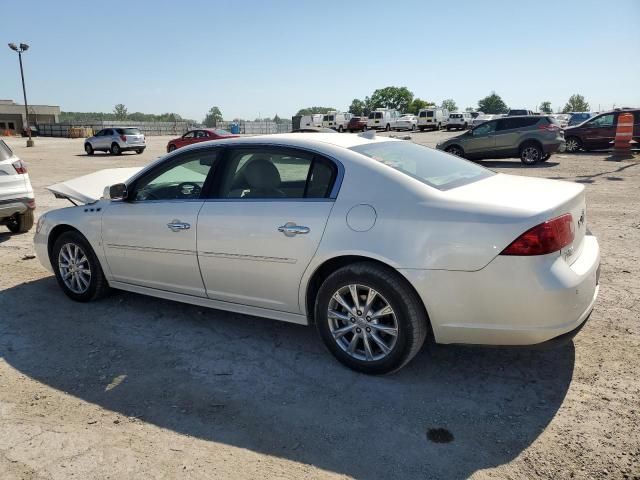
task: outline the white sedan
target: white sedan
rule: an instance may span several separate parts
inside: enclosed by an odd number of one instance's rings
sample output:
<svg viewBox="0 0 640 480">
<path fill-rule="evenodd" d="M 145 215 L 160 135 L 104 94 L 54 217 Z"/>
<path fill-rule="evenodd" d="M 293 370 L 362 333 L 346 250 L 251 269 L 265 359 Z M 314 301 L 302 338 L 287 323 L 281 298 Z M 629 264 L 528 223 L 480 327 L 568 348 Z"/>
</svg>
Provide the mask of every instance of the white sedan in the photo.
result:
<svg viewBox="0 0 640 480">
<path fill-rule="evenodd" d="M 457 157 L 406 141 L 372 136 L 368 132 L 360 135 L 292 134 L 233 139 L 201 143 L 171 153 L 142 169 L 106 170 L 50 187 L 56 195 L 84 205 L 54 210 L 39 218 L 34 246 L 41 263 L 54 273 L 61 288 L 73 300 L 87 302 L 105 295 L 110 287 L 198 305 L 302 324 L 314 324 L 328 349 L 346 366 L 367 373 L 385 373 L 399 369 L 419 351 L 427 336 L 442 344 L 525 345 L 570 338 L 583 325 L 592 310 L 598 292 L 599 252 L 598 240 L 587 231 L 584 187 L 580 184 L 499 174 Z"/>
<path fill-rule="evenodd" d="M 418 120 L 416 116 L 411 114 L 406 114 L 398 118 L 393 129 L 398 130 L 408 130 L 415 131 L 417 127 Z"/>
</svg>

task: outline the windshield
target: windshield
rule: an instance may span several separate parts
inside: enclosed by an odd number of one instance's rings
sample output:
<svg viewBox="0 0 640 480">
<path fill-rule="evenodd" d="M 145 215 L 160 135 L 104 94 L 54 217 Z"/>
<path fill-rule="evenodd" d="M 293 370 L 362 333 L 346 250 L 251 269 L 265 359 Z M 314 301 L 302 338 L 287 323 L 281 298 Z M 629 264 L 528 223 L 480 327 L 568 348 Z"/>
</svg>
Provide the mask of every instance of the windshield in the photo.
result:
<svg viewBox="0 0 640 480">
<path fill-rule="evenodd" d="M 352 150 L 378 161 L 434 188 L 441 190 L 447 190 L 471 183 L 496 174 L 491 171 L 461 158 L 420 145 L 405 141 L 389 141 L 383 142 L 369 143 L 350 148 Z"/>
</svg>

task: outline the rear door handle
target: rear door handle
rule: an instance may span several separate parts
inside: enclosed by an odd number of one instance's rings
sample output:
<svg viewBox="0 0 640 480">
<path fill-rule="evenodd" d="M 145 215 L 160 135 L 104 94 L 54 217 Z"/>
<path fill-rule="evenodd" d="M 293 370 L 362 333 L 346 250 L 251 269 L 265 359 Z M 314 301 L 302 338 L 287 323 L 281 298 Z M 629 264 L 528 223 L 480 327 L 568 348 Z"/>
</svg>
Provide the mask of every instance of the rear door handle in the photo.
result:
<svg viewBox="0 0 640 480">
<path fill-rule="evenodd" d="M 285 234 L 285 236 L 292 237 L 299 234 L 307 234 L 310 232 L 310 228 L 305 226 L 299 226 L 292 222 L 288 222 L 284 225 L 278 227 L 278 231 Z"/>
<path fill-rule="evenodd" d="M 178 220 L 174 220 L 167 224 L 167 226 L 171 231 L 176 232 L 183 230 L 188 230 L 192 226 L 188 223 L 181 222 Z"/>
</svg>

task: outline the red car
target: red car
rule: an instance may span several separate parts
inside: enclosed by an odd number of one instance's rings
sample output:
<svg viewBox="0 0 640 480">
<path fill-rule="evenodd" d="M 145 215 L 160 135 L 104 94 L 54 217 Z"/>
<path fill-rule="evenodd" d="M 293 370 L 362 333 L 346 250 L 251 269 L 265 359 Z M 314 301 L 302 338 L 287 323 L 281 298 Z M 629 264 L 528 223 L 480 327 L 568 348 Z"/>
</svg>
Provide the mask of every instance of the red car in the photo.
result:
<svg viewBox="0 0 640 480">
<path fill-rule="evenodd" d="M 367 128 L 367 118 L 365 117 L 355 116 L 350 119 L 347 128 L 348 132 L 361 131 L 365 131 Z"/>
<path fill-rule="evenodd" d="M 235 135 L 225 130 L 219 129 L 198 129 L 189 131 L 182 136 L 175 139 L 170 140 L 167 145 L 167 152 L 171 152 L 184 146 L 205 141 L 239 137 L 239 135 Z"/>
</svg>

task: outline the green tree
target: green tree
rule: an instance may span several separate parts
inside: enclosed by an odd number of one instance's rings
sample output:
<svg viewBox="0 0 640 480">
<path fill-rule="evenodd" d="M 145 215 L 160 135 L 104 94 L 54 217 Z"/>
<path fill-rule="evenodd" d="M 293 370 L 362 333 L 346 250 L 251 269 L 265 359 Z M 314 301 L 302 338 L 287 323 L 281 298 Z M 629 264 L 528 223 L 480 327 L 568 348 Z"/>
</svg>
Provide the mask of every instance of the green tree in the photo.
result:
<svg viewBox="0 0 640 480">
<path fill-rule="evenodd" d="M 590 106 L 588 102 L 586 102 L 584 96 L 577 94 L 573 94 L 569 99 L 569 100 L 563 109 L 563 113 L 574 112 L 584 112 L 590 110 Z"/>
<path fill-rule="evenodd" d="M 313 107 L 309 107 L 300 109 L 296 114 L 296 116 L 301 116 L 315 114 L 324 114 L 330 111 L 334 111 L 337 110 L 333 107 L 321 107 L 315 106 Z"/>
<path fill-rule="evenodd" d="M 222 122 L 223 118 L 222 114 L 220 110 L 217 106 L 213 106 L 209 111 L 204 119 L 203 124 L 208 127 L 215 127 L 218 122 Z"/>
<path fill-rule="evenodd" d="M 412 92 L 405 87 L 396 87 L 390 86 L 384 88 L 375 90 L 371 96 L 370 100 L 371 104 L 371 109 L 382 108 L 395 109 L 401 112 L 406 112 L 412 102 L 414 97 Z"/>
<path fill-rule="evenodd" d="M 457 106 L 456 102 L 452 99 L 446 99 L 442 101 L 441 107 L 448 110 L 450 112 L 456 112 L 457 110 Z"/>
<path fill-rule="evenodd" d="M 364 111 L 366 106 L 364 101 L 363 101 L 359 99 L 353 99 L 348 111 L 354 115 L 358 116 L 362 116 L 365 115 Z"/>
<path fill-rule="evenodd" d="M 126 106 L 123 104 L 118 104 L 114 106 L 113 112 L 117 120 L 126 120 L 128 116 L 128 112 Z"/>
<path fill-rule="evenodd" d="M 435 106 L 435 103 L 424 100 L 416 97 L 411 103 L 408 109 L 407 108 L 407 113 L 411 113 L 417 115 L 421 109 L 427 108 Z"/>
<path fill-rule="evenodd" d="M 553 113 L 553 110 L 551 106 L 551 102 L 549 101 L 542 101 L 539 107 L 539 111 L 544 113 L 549 114 Z"/>
<path fill-rule="evenodd" d="M 478 110 L 483 112 L 487 114 L 498 114 L 507 113 L 509 109 L 500 96 L 493 91 L 490 95 L 478 101 Z"/>
</svg>

